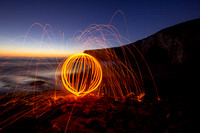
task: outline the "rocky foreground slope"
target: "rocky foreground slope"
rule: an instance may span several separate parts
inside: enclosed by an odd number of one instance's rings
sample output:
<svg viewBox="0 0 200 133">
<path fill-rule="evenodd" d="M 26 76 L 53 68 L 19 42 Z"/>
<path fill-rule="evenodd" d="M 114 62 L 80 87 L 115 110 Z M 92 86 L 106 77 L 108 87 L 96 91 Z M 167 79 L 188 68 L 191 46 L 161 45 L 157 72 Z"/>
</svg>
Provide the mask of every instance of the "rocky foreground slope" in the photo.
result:
<svg viewBox="0 0 200 133">
<path fill-rule="evenodd" d="M 89 95 L 84 97 L 76 99 L 72 97 L 70 98 L 65 98 L 63 97 L 56 100 L 49 97 L 47 100 L 43 100 L 41 104 L 43 108 L 36 108 L 41 105 L 36 106 L 28 105 L 21 99 L 11 105 L 0 106 L 0 109 L 3 110 L 8 109 L 7 112 L 4 112 L 0 119 L 8 118 L 6 122 L 0 125 L 4 125 L 0 129 L 0 131 L 4 133 L 13 132 L 25 132 L 36 133 L 40 132 L 51 133 L 61 133 L 65 132 L 70 133 L 76 133 L 74 132 L 84 133 L 88 132 L 93 133 L 99 133 L 103 132 L 108 133 L 130 133 L 134 132 L 139 133 L 157 133 L 192 132 L 192 123 L 191 114 L 192 112 L 190 104 L 185 105 L 184 101 L 180 100 L 176 101 L 165 100 L 159 101 L 147 101 L 139 102 L 134 100 L 129 97 L 122 99 L 117 100 L 106 96 L 101 97 L 93 95 Z M 46 97 L 50 95 L 50 92 L 46 92 Z M 12 119 L 16 121 L 13 123 L 9 123 Z M 45 96 L 45 94 L 41 95 Z M 18 114 L 23 113 L 20 115 Z"/>
</svg>

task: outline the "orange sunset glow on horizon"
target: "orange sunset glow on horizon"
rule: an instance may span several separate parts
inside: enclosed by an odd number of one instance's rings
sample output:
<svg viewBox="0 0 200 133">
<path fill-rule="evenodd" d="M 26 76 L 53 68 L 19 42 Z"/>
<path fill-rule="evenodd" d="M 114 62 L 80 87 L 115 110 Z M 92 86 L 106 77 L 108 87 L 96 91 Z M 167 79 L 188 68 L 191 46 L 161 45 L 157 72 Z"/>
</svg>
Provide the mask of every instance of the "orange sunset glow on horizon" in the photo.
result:
<svg viewBox="0 0 200 133">
<path fill-rule="evenodd" d="M 1 52 L 3 51 L 0 52 L 0 57 L 68 57 L 74 54 L 72 53 L 47 53 L 49 52 L 43 53 L 37 53 L 31 52 L 33 53 L 25 52 L 9 52 L 7 51 L 3 52 L 5 51 Z"/>
<path fill-rule="evenodd" d="M 60 51 L 56 51 L 52 49 L 53 50 L 37 49 L 39 50 L 31 49 L 33 50 L 29 49 L 22 49 L 18 50 L 14 49 L 5 49 L 5 48 L 0 50 L 0 57 L 68 57 L 74 54 L 79 53 L 80 53 L 80 51 L 70 50 L 63 51 L 65 50 L 61 51 L 60 49 Z"/>
</svg>

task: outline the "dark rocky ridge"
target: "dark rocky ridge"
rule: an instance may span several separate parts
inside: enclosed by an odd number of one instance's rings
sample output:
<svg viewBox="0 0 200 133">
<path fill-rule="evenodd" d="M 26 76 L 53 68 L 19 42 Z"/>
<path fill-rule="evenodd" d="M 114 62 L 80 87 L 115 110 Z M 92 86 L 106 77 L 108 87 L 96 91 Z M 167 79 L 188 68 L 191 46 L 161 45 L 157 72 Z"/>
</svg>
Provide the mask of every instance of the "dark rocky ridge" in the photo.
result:
<svg viewBox="0 0 200 133">
<path fill-rule="evenodd" d="M 93 55 L 99 60 L 106 60 L 104 54 L 106 51 L 111 50 L 115 52 L 117 56 L 124 60 L 124 58 L 122 50 L 124 50 L 134 68 L 134 65 L 134 59 L 129 55 L 129 49 L 134 55 L 138 61 L 143 73 L 144 80 L 146 81 L 145 84 L 146 88 L 151 87 L 149 84 L 150 80 L 150 77 L 143 68 L 145 64 L 141 62 L 141 55 L 137 51 L 135 47 L 139 50 L 144 57 L 148 64 L 154 76 L 158 89 L 159 93 L 164 96 L 171 97 L 177 97 L 177 95 L 184 97 L 188 97 L 192 98 L 192 93 L 194 89 L 197 84 L 195 77 L 198 69 L 197 66 L 198 53 L 200 41 L 200 19 L 197 19 L 189 21 L 183 23 L 172 26 L 164 29 L 146 38 L 124 46 L 113 48 L 93 50 L 87 50 L 83 52 Z"/>
<path fill-rule="evenodd" d="M 115 51 L 119 57 L 120 56 L 121 48 L 126 48 L 130 49 L 133 53 L 137 53 L 136 50 L 133 45 L 135 45 L 140 51 L 146 59 L 150 64 L 157 64 L 164 63 L 181 64 L 187 62 L 195 61 L 197 59 L 197 55 L 200 41 L 200 19 L 196 19 L 190 21 L 175 25 L 171 27 L 166 28 L 144 39 L 140 40 L 128 45 L 120 47 L 112 48 L 111 49 L 115 50 Z M 96 50 L 87 50 L 83 52 L 93 55 L 98 57 L 96 58 L 102 58 L 100 59 L 105 60 L 107 59 L 102 59 L 104 57 L 100 55 L 107 49 L 100 49 Z"/>
<path fill-rule="evenodd" d="M 150 61 L 150 63 L 167 63 L 180 64 L 188 62 L 195 61 L 194 59 L 197 59 L 197 49 L 199 48 L 200 38 L 200 19 L 196 19 L 196 20 L 189 21 L 164 29 L 158 32 L 153 35 L 141 40 L 134 43 L 139 49 L 146 58 L 146 59 Z"/>
</svg>

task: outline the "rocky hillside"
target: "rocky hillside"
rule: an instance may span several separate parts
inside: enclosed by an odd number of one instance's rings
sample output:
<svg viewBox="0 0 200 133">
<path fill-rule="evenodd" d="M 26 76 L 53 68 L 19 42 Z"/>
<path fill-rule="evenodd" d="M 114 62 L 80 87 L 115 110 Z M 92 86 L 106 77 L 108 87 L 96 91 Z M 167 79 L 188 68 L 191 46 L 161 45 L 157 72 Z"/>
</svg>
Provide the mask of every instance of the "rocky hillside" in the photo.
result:
<svg viewBox="0 0 200 133">
<path fill-rule="evenodd" d="M 189 61 L 190 62 L 197 58 L 197 53 L 198 53 L 197 49 L 199 48 L 200 40 L 200 19 L 190 21 L 186 22 L 167 28 L 160 31 L 155 34 L 144 39 L 136 42 L 134 43 L 140 50 L 146 58 L 146 59 L 150 61 L 150 63 L 164 63 L 162 62 L 169 63 L 177 63 L 179 64 L 184 63 Z"/>
<path fill-rule="evenodd" d="M 200 42 L 200 19 L 197 19 L 189 21 L 183 23 L 172 26 L 164 29 L 146 38 L 125 46 L 122 46 L 122 48 L 125 47 L 129 48 L 132 52 L 136 52 L 134 46 L 132 45 L 135 45 L 140 51 L 149 63 L 154 64 L 167 63 L 180 64 L 188 62 L 195 61 L 196 60 Z M 100 49 L 102 50 L 86 50 L 85 53 L 87 53 L 91 54 L 95 56 L 100 56 L 102 51 L 103 53 L 105 49 Z M 113 48 L 112 47 L 119 56 L 120 52 L 121 47 L 116 47 L 118 48 Z"/>
<path fill-rule="evenodd" d="M 198 69 L 197 65 L 200 42 L 200 19 L 193 20 L 178 24 L 164 29 L 146 38 L 127 45 L 121 47 L 104 49 L 94 50 L 88 50 L 84 52 L 94 56 L 100 60 L 106 60 L 104 55 L 105 51 L 112 50 L 123 60 L 124 57 L 122 53 L 122 49 L 126 49 L 125 50 L 130 62 L 134 65 L 134 61 L 133 57 L 129 56 L 129 50 L 135 55 L 136 59 L 140 60 L 141 58 L 137 51 L 135 47 L 137 47 L 144 57 L 149 65 L 152 72 L 155 78 L 156 83 L 160 92 L 166 95 L 174 93 L 175 89 L 178 93 L 186 91 L 184 94 L 189 94 L 189 92 L 192 92 L 191 89 L 196 86 L 197 83 L 195 78 L 194 78 L 196 74 Z M 143 80 L 147 80 L 146 84 L 148 82 L 148 78 Z M 145 64 L 140 64 L 141 67 Z M 144 76 L 145 78 L 145 72 L 143 72 Z M 190 89 L 190 91 L 187 90 Z"/>
</svg>

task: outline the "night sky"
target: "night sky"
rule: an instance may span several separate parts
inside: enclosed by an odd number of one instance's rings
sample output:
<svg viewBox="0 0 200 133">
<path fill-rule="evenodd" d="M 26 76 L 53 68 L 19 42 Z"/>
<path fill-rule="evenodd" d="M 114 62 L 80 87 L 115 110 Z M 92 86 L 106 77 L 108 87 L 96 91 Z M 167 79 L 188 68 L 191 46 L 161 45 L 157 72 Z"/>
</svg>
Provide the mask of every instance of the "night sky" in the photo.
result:
<svg viewBox="0 0 200 133">
<path fill-rule="evenodd" d="M 132 42 L 142 39 L 164 28 L 186 21 L 198 18 L 200 17 L 200 0 L 172 0 L 160 1 L 162 0 L 154 1 L 132 0 L 53 0 L 2 0 L 0 2 L 0 56 L 27 56 L 27 54 L 41 56 L 50 55 L 49 53 L 56 55 L 57 54 L 67 55 L 77 51 L 73 48 L 73 44 L 67 44 L 68 46 L 64 46 L 73 36 L 76 31 L 80 30 L 84 31 L 90 24 L 109 24 L 110 20 L 115 12 L 120 9 L 124 15 L 117 13 L 113 19 L 112 23 L 119 31 L 121 35 L 127 38 Z M 40 23 L 41 25 L 50 24 L 54 32 L 56 41 L 53 42 L 53 45 L 48 45 L 48 41 L 43 46 L 27 39 L 24 42 L 24 37 L 28 29 L 34 23 Z M 29 36 L 35 40 L 40 40 L 42 31 L 39 26 L 34 26 L 29 35 Z M 123 19 L 125 15 L 126 21 Z M 117 44 L 113 44 L 115 47 Z"/>
</svg>

